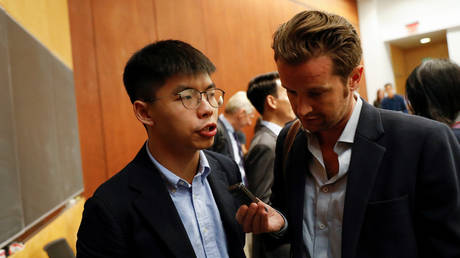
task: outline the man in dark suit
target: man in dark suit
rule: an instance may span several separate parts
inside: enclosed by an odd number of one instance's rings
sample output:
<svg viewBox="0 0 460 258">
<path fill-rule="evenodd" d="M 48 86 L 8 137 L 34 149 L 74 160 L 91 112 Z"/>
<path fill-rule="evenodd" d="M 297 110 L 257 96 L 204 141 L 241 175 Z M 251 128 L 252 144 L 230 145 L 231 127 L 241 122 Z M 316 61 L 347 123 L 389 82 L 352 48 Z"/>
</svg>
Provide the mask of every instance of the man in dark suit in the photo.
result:
<svg viewBox="0 0 460 258">
<path fill-rule="evenodd" d="M 148 139 L 135 158 L 121 171 L 98 188 L 93 196 L 87 200 L 78 234 L 77 249 L 77 257 L 246 257 L 243 251 L 244 237 L 241 227 L 234 218 L 238 203 L 227 190 L 229 185 L 241 182 L 237 165 L 223 155 L 203 150 L 211 146 L 216 132 L 217 108 L 223 104 L 223 91 L 216 88 L 210 77 L 215 68 L 211 61 L 198 50 L 181 41 L 167 40 L 148 45 L 133 55 L 126 65 L 123 80 L 137 118 L 147 129 Z"/>
<path fill-rule="evenodd" d="M 271 201 L 276 210 L 262 202 L 241 206 L 236 215 L 246 232 L 270 232 L 279 237 L 286 237 L 290 240 L 292 257 L 370 257 L 374 258 L 385 257 L 460 257 L 460 147 L 450 129 L 441 123 L 397 112 L 377 109 L 368 104 L 355 94 L 363 71 L 360 61 L 362 53 L 359 38 L 354 28 L 342 17 L 317 11 L 305 11 L 296 15 L 275 32 L 273 46 L 277 66 L 282 84 L 287 90 L 291 105 L 303 128 L 289 131 L 293 126 L 286 127 L 280 134 L 277 141 L 275 167 L 275 178 Z"/>
<path fill-rule="evenodd" d="M 252 104 L 262 117 L 262 118 L 254 136 L 244 162 L 248 181 L 248 188 L 263 202 L 268 203 L 271 193 L 271 188 L 273 184 L 273 171 L 275 159 L 275 150 L 276 140 L 279 133 L 284 125 L 295 118 L 285 89 L 281 86 L 278 71 L 259 75 L 250 81 L 248 86 L 247 95 Z M 289 244 L 282 241 L 275 241 L 259 235 L 253 235 L 252 258 L 260 258 L 271 257 L 276 258 L 289 257 Z"/>
<path fill-rule="evenodd" d="M 223 154 L 234 160 L 238 164 L 243 182 L 247 185 L 246 175 L 244 167 L 243 158 L 244 157 L 242 145 L 238 133 L 244 128 L 251 125 L 254 114 L 254 108 L 249 101 L 244 91 L 239 91 L 230 97 L 225 106 L 224 113 L 219 116 L 217 124 L 217 133 L 213 145 L 208 149 Z"/>
<path fill-rule="evenodd" d="M 281 85 L 278 72 L 273 72 L 259 75 L 250 81 L 247 92 L 248 99 L 262 117 L 262 118 L 253 138 L 248 152 L 245 158 L 245 168 L 247 172 L 248 184 L 248 188 L 261 200 L 268 203 L 271 193 L 271 189 L 273 182 L 273 171 L 275 156 L 275 152 L 276 138 L 284 125 L 295 118 L 295 114 L 293 112 L 288 99 L 286 91 Z"/>
</svg>

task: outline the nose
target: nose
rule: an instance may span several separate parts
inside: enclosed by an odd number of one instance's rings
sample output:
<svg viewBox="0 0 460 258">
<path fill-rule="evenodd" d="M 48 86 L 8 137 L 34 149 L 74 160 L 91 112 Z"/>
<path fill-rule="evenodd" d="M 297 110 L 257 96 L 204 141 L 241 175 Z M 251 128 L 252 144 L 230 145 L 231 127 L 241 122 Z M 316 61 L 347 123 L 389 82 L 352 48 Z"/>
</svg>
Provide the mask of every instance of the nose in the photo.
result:
<svg viewBox="0 0 460 258">
<path fill-rule="evenodd" d="M 206 118 L 212 116 L 213 114 L 216 110 L 216 108 L 212 107 L 208 101 L 206 97 L 206 95 L 202 96 L 198 108 L 196 109 L 198 117 L 201 118 Z"/>
<path fill-rule="evenodd" d="M 295 110 L 296 114 L 298 117 L 302 117 L 307 115 L 312 111 L 312 107 L 309 103 L 308 99 L 300 97 L 297 97 L 294 103 L 295 103 L 295 107 L 293 109 Z"/>
</svg>

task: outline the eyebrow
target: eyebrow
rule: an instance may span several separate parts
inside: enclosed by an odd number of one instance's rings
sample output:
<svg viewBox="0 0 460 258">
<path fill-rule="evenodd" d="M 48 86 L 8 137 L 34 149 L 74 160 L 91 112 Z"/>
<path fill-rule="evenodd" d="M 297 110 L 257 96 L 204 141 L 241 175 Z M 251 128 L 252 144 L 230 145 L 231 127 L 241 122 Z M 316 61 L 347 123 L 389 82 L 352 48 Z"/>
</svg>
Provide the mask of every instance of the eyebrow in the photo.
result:
<svg viewBox="0 0 460 258">
<path fill-rule="evenodd" d="M 315 87 L 308 89 L 308 91 L 326 91 L 330 89 L 330 87 L 319 86 L 315 86 Z"/>
<path fill-rule="evenodd" d="M 174 94 L 176 94 L 188 89 L 196 89 L 196 88 L 186 85 L 178 85 L 173 91 Z M 211 89 L 212 88 L 216 88 L 216 85 L 213 83 L 212 83 L 208 85 L 205 90 Z"/>
<path fill-rule="evenodd" d="M 327 91 L 331 89 L 331 87 L 323 86 L 313 86 L 313 87 L 306 90 L 305 91 L 305 92 L 320 91 Z M 282 84 L 281 86 L 287 90 L 288 91 L 293 91 L 293 90 L 289 88 Z"/>
</svg>

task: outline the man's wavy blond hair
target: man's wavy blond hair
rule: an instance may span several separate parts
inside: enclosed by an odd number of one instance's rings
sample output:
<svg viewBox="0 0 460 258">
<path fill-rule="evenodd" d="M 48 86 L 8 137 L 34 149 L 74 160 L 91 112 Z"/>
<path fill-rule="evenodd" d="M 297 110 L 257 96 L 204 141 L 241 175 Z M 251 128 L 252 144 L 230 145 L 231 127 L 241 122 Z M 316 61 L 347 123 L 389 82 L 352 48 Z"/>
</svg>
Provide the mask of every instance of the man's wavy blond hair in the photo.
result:
<svg viewBox="0 0 460 258">
<path fill-rule="evenodd" d="M 348 77 L 356 66 L 360 64 L 362 53 L 361 45 L 359 37 L 353 26 L 344 18 L 338 15 L 317 11 L 304 11 L 294 16 L 291 20 L 281 25 L 275 33 L 272 47 L 274 50 L 274 56 L 276 61 L 280 60 L 288 64 L 296 65 L 317 57 L 324 56 L 329 56 L 334 64 L 333 69 L 333 73 L 341 77 L 345 85 Z"/>
</svg>

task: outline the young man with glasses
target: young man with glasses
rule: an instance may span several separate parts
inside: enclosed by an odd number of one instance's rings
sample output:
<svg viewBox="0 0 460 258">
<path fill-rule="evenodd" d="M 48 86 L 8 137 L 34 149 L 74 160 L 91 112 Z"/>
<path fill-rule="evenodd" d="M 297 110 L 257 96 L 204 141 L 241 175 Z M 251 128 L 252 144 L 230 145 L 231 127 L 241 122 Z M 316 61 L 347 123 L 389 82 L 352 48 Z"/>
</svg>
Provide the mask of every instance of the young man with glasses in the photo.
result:
<svg viewBox="0 0 460 258">
<path fill-rule="evenodd" d="M 78 234 L 77 249 L 77 257 L 243 257 L 244 235 L 234 216 L 239 204 L 228 192 L 228 186 L 241 181 L 238 166 L 232 161 L 222 155 L 204 150 L 212 145 L 217 129 L 217 108 L 223 104 L 224 92 L 216 87 L 210 77 L 215 68 L 211 61 L 199 51 L 188 44 L 180 41 L 168 40 L 148 45 L 133 55 L 126 65 L 123 80 L 137 118 L 146 127 L 148 139 L 135 158 L 121 171 L 102 185 L 86 203 L 82 221 Z"/>
</svg>

